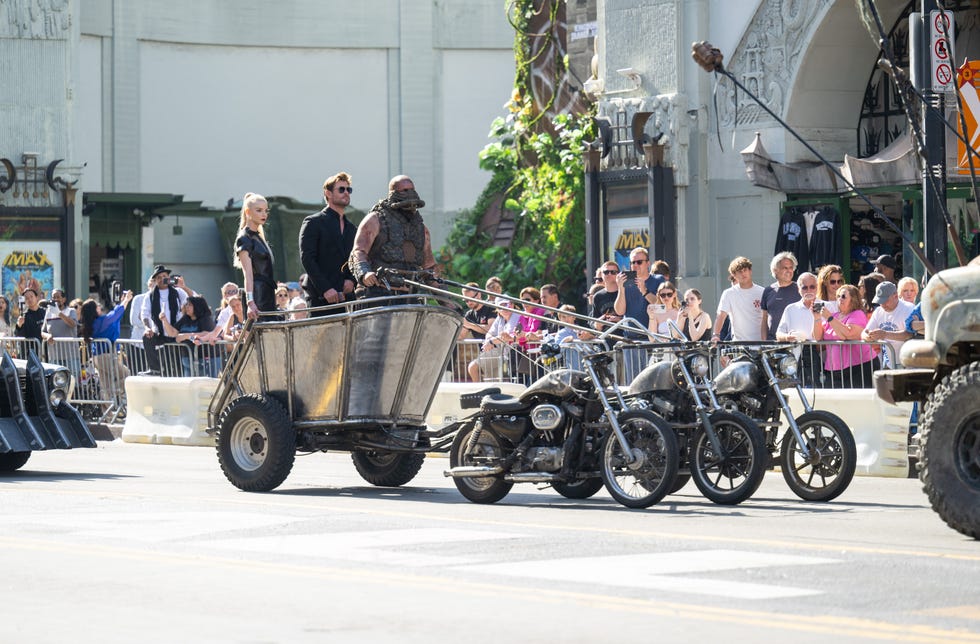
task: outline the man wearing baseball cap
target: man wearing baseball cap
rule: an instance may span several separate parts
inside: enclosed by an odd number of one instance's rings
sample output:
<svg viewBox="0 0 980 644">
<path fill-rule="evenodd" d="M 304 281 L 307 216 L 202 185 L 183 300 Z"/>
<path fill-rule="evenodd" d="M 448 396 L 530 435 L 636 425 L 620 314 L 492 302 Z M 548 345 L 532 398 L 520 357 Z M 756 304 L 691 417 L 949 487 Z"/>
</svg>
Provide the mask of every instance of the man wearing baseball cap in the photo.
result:
<svg viewBox="0 0 980 644">
<path fill-rule="evenodd" d="M 894 368 L 898 366 L 897 362 L 901 346 L 908 337 L 905 327 L 905 323 L 913 309 L 912 304 L 900 299 L 898 295 L 897 287 L 893 282 L 885 281 L 878 284 L 872 302 L 877 305 L 862 333 L 862 339 L 866 341 L 887 341 L 892 347 L 894 354 L 884 351 L 883 364 Z"/>
<path fill-rule="evenodd" d="M 876 267 L 876 271 L 884 275 L 886 280 L 893 283 L 897 282 L 896 275 L 898 268 L 897 260 L 891 254 L 883 254 L 871 263 Z"/>
<path fill-rule="evenodd" d="M 161 365 L 157 348 L 173 340 L 165 334 L 161 316 L 168 318 L 171 325 L 176 327 L 177 321 L 187 297 L 181 276 L 176 278 L 175 288 L 171 288 L 171 270 L 164 265 L 155 265 L 151 274 L 152 287 L 142 303 L 140 316 L 145 328 L 143 342 L 148 370 L 139 373 L 139 375 L 161 375 Z"/>
</svg>

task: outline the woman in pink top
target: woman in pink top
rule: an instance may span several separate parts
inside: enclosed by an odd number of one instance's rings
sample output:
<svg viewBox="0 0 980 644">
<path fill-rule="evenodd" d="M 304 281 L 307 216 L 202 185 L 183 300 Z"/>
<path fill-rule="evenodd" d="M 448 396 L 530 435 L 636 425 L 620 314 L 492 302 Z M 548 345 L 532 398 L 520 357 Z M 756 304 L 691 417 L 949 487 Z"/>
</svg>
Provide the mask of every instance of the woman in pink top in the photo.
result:
<svg viewBox="0 0 980 644">
<path fill-rule="evenodd" d="M 522 384 L 529 384 L 539 376 L 528 353 L 532 349 L 536 349 L 539 345 L 538 341 L 544 333 L 542 320 L 524 315 L 520 315 L 520 332 L 516 339 L 520 351 L 520 355 L 515 354 L 516 364 L 516 371 Z M 538 289 L 528 286 L 520 291 L 523 311 L 536 315 L 542 316 L 547 312 L 540 307 L 541 297 Z"/>
<path fill-rule="evenodd" d="M 872 372 L 877 368 L 875 355 L 871 346 L 866 344 L 853 344 L 846 346 L 825 346 L 825 378 L 824 387 L 835 388 L 866 388 L 872 386 Z M 843 285 L 837 291 L 838 313 L 833 313 L 825 306 L 814 318 L 814 339 L 819 340 L 838 340 L 857 341 L 861 340 L 861 333 L 867 324 L 869 318 L 863 308 L 859 289 L 852 285 Z"/>
</svg>

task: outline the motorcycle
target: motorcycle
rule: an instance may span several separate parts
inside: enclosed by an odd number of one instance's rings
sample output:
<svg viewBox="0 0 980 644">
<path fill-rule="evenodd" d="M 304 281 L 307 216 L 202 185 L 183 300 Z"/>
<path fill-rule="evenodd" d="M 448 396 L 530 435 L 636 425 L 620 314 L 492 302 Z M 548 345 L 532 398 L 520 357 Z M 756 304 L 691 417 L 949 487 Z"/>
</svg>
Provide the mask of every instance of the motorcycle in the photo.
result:
<svg viewBox="0 0 980 644">
<path fill-rule="evenodd" d="M 856 466 L 856 450 L 854 438 L 848 426 L 839 416 L 824 410 L 814 410 L 804 393 L 798 375 L 798 361 L 790 347 L 785 346 L 758 347 L 736 347 L 732 361 L 715 376 L 714 383 L 719 403 L 724 409 L 743 413 L 756 420 L 764 428 L 767 448 L 774 460 L 778 457 L 781 471 L 788 486 L 797 496 L 806 501 L 830 501 L 845 491 L 853 478 Z M 783 390 L 791 387 L 796 390 L 806 412 L 794 418 Z M 777 440 L 781 415 L 785 417 L 788 427 L 781 439 Z"/>
<path fill-rule="evenodd" d="M 681 465 L 669 493 L 677 492 L 692 479 L 702 494 L 714 503 L 729 505 L 741 503 L 752 495 L 762 482 L 768 463 L 764 433 L 754 421 L 740 412 L 721 409 L 716 399 L 712 384 L 708 378 L 709 362 L 707 349 L 699 343 L 680 342 L 652 347 L 672 353 L 672 357 L 650 364 L 633 379 L 628 390 L 631 407 L 652 410 L 669 422 L 678 437 Z"/>
<path fill-rule="evenodd" d="M 677 474 L 679 454 L 676 438 L 668 423 L 650 411 L 628 409 L 611 370 L 612 352 L 589 347 L 582 350 L 582 370 L 562 368 L 546 373 L 517 397 L 506 396 L 493 389 L 460 396 L 463 408 L 479 407 L 478 411 L 461 422 L 450 449 L 450 469 L 446 471 L 464 497 L 475 503 L 493 503 L 503 499 L 517 482 L 548 483 L 565 498 L 588 499 L 604 486 L 616 501 L 629 508 L 646 508 L 658 502 L 666 495 Z"/>
</svg>

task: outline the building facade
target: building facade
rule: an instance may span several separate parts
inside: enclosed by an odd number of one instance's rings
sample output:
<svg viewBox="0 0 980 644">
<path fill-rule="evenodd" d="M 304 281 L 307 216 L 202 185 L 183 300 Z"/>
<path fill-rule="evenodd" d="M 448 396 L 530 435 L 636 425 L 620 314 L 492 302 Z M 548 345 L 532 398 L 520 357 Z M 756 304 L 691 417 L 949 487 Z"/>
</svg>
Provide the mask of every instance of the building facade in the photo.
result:
<svg viewBox="0 0 980 644">
<path fill-rule="evenodd" d="M 878 32 L 851 0 L 598 0 L 597 72 L 589 87 L 597 97 L 604 133 L 591 155 L 590 266 L 647 238 L 655 256 L 669 259 L 682 288 L 698 287 L 704 293 L 709 311 L 728 282 L 727 265 L 739 254 L 753 259 L 756 283 L 770 283 L 769 266 L 787 213 L 832 215 L 832 246 L 814 255 L 814 263 L 839 263 L 856 279 L 879 253 L 898 254 L 906 274 L 922 274 L 894 228 L 914 239 L 921 239 L 921 183 L 905 127 L 906 121 L 887 78 L 878 67 Z M 725 68 L 825 157 L 841 167 L 890 219 L 892 227 L 816 162 L 816 157 L 752 99 L 722 76 L 704 72 L 691 58 L 691 44 L 706 39 L 723 52 Z M 901 63 L 908 61 L 908 14 L 921 4 L 907 0 L 879 0 L 875 3 Z M 976 58 L 977 8 L 965 3 L 945 3 L 956 12 L 955 59 Z M 976 204 L 959 187 L 951 167 L 949 208 L 966 231 L 974 230 Z M 753 173 L 759 167 L 785 179 L 769 182 Z M 955 165 L 955 138 L 947 136 L 947 160 Z"/>
<path fill-rule="evenodd" d="M 353 174 L 354 206 L 365 211 L 386 194 L 388 178 L 399 173 L 411 174 L 427 204 L 425 214 L 437 244 L 444 239 L 454 212 L 472 205 L 488 180 L 477 161 L 493 118 L 502 114 L 513 83 L 513 33 L 500 0 L 290 0 L 272 4 L 250 0 L 0 0 L 0 157 L 10 160 L 15 176 L 0 168 L 9 183 L 30 176 L 32 183 L 0 191 L 0 223 L 22 250 L 50 251 L 52 284 L 82 295 L 113 275 L 137 291 L 154 264 L 165 263 L 207 295 L 231 277 L 230 252 L 215 220 L 248 191 L 313 203 L 322 202 L 322 181 L 341 169 Z M 48 218 L 43 226 L 25 227 L 34 215 Z M 287 249 L 296 240 L 278 240 Z"/>
</svg>

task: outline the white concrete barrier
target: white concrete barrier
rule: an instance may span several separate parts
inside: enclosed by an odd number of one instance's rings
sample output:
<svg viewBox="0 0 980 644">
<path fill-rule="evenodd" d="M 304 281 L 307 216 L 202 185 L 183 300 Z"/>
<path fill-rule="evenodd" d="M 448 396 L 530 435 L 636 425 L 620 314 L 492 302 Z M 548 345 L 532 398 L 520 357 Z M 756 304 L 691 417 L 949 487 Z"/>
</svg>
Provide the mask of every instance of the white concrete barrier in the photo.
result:
<svg viewBox="0 0 980 644">
<path fill-rule="evenodd" d="M 147 376 L 134 376 L 126 379 L 127 415 L 121 438 L 126 442 L 203 446 L 215 446 L 214 438 L 206 433 L 208 406 L 218 383 L 217 379 L 204 377 L 178 378 Z"/>
<path fill-rule="evenodd" d="M 462 409 L 460 405 L 460 394 L 473 393 L 487 388 L 498 387 L 503 394 L 518 395 L 525 390 L 525 386 L 519 383 L 501 382 L 456 383 L 452 382 L 442 382 L 438 387 L 436 395 L 430 408 L 426 420 L 427 425 L 431 430 L 443 424 L 457 420 L 474 412 L 477 409 Z"/>
<path fill-rule="evenodd" d="M 804 389 L 805 394 L 815 409 L 830 411 L 841 417 L 853 433 L 857 450 L 857 475 L 904 478 L 908 476 L 908 432 L 912 403 L 889 404 L 878 398 L 874 389 Z M 804 410 L 795 390 L 786 390 L 785 393 L 795 416 L 799 416 Z"/>
</svg>

